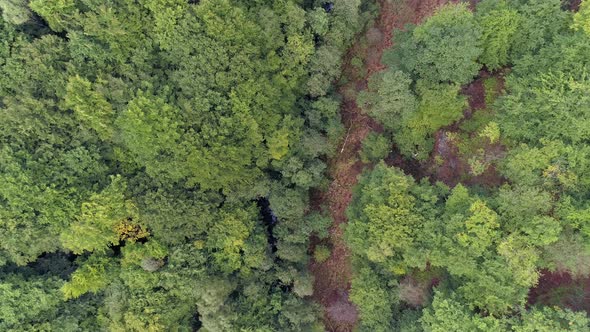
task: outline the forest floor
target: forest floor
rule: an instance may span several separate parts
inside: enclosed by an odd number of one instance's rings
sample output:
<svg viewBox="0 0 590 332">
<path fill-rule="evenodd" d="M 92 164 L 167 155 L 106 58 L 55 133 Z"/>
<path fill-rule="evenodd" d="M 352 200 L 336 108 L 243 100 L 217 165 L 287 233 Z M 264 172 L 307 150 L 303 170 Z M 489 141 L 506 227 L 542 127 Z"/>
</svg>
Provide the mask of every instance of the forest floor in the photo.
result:
<svg viewBox="0 0 590 332">
<path fill-rule="evenodd" d="M 542 270 L 538 285 L 529 292 L 528 305 L 541 304 L 548 306 L 556 306 L 569 308 L 575 311 L 584 310 L 590 314 L 590 278 L 573 278 L 570 274 L 563 272 L 551 272 L 546 270 Z"/>
<path fill-rule="evenodd" d="M 352 269 L 349 250 L 343 238 L 343 225 L 347 223 L 346 210 L 352 199 L 352 192 L 358 177 L 364 169 L 371 166 L 360 162 L 361 141 L 372 131 L 381 132 L 382 128 L 356 105 L 356 98 L 359 92 L 367 88 L 367 83 L 370 76 L 384 69 L 380 59 L 384 50 L 390 47 L 393 32 L 397 29 L 402 29 L 407 23 L 418 23 L 424 18 L 433 13 L 435 9 L 450 1 L 446 0 L 380 0 L 380 13 L 371 27 L 359 36 L 346 55 L 342 70 L 342 77 L 339 87 L 339 91 L 343 98 L 341 108 L 341 117 L 346 129 L 346 135 L 336 155 L 330 159 L 328 172 L 332 182 L 326 192 L 316 194 L 313 202 L 315 206 L 327 206 L 333 222 L 329 231 L 329 238 L 321 243 L 331 246 L 331 256 L 323 262 L 312 262 L 309 267 L 315 278 L 313 298 L 324 307 L 324 323 L 327 331 L 352 331 L 358 319 L 357 309 L 348 298 L 352 275 Z M 312 247 L 321 242 L 313 241 Z M 363 61 L 360 66 L 358 60 Z"/>
</svg>

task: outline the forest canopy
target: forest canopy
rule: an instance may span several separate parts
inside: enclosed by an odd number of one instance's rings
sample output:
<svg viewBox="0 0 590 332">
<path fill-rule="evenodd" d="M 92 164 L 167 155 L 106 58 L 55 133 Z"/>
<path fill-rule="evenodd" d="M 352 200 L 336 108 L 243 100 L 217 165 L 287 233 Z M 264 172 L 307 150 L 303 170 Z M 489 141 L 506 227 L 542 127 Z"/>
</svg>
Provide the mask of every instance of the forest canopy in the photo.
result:
<svg viewBox="0 0 590 332">
<path fill-rule="evenodd" d="M 309 235 L 323 236 L 330 219 L 310 211 L 308 190 L 325 182 L 326 157 L 333 153 L 342 130 L 338 112 L 339 99 L 331 84 L 339 74 L 340 59 L 371 9 L 354 0 L 333 1 L 333 9 L 326 11 L 324 2 L 211 0 L 203 1 L 168 0 L 148 1 L 115 0 L 103 1 L 79 0 L 57 1 L 0 0 L 0 110 L 0 258 L 0 330 L 111 331 L 254 331 L 308 331 L 320 328 L 318 306 L 310 300 L 312 277 L 307 270 Z"/>
<path fill-rule="evenodd" d="M 532 0 L 450 1 L 427 13 L 412 1 L 325 0 L 0 0 L 0 331 L 347 331 L 326 318 L 353 312 L 346 323 L 358 331 L 444 332 L 449 331 L 589 331 L 587 288 L 590 271 L 590 1 Z M 344 283 L 347 288 L 327 295 L 345 304 L 326 307 L 317 285 Z M 332 280 L 317 271 L 326 267 L 343 271 Z M 413 19 L 396 17 L 412 10 L 419 12 Z M 546 281 L 569 281 L 550 288 Z"/>
<path fill-rule="evenodd" d="M 360 331 L 588 331 L 590 325 L 583 299 L 589 274 L 587 218 L 588 142 L 586 137 L 590 108 L 588 102 L 589 36 L 582 27 L 589 3 L 585 0 L 576 14 L 564 9 L 560 1 L 482 0 L 473 9 L 464 4 L 447 4 L 421 23 L 397 32 L 382 61 L 386 69 L 369 79 L 368 89 L 360 93 L 357 100 L 364 110 L 383 126 L 385 139 L 391 138 L 402 157 L 384 155 L 372 170 L 366 169 L 359 180 L 349 209 L 345 238 L 352 251 L 355 270 L 351 290 L 351 299 L 359 308 Z M 556 284 L 541 302 L 530 295 L 540 291 L 542 279 L 560 275 L 580 280 L 573 295 L 567 295 L 571 286 Z M 414 164 L 398 161 L 418 160 L 421 169 L 410 169 Z M 367 137 L 366 145 L 375 146 L 374 138 Z"/>
</svg>

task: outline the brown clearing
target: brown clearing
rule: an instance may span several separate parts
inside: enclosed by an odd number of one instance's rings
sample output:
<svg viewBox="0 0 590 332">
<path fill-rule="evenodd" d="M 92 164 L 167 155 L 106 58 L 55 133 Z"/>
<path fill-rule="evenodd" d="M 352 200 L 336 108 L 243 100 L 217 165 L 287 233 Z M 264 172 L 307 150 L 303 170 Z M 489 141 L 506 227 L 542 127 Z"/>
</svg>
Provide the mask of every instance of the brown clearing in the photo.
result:
<svg viewBox="0 0 590 332">
<path fill-rule="evenodd" d="M 566 0 L 564 1 L 563 1 L 565 8 L 566 8 L 574 12 L 576 12 L 578 11 L 581 4 L 581 0 Z"/>
<path fill-rule="evenodd" d="M 528 305 L 541 304 L 549 306 L 556 306 L 568 308 L 577 311 L 584 310 L 590 314 L 590 277 L 575 279 L 570 274 L 563 272 L 552 272 L 542 269 L 538 285 L 529 291 Z"/>
<path fill-rule="evenodd" d="M 357 178 L 366 166 L 358 159 L 362 140 L 372 131 L 382 132 L 382 127 L 364 113 L 356 104 L 356 97 L 359 91 L 366 89 L 368 80 L 371 75 L 384 69 L 381 59 L 384 49 L 391 47 L 391 39 L 394 29 L 402 29 L 405 24 L 418 23 L 425 17 L 433 13 L 435 9 L 450 1 L 446 0 L 416 0 L 396 1 L 380 0 L 380 13 L 373 26 L 360 36 L 345 56 L 342 73 L 348 82 L 340 86 L 339 91 L 343 98 L 341 109 L 342 120 L 347 129 L 347 133 L 336 156 L 329 160 L 329 175 L 333 180 L 327 192 L 316 194 L 314 205 L 318 206 L 327 205 L 333 222 L 329 232 L 329 238 L 324 242 L 331 247 L 331 255 L 324 263 L 312 262 L 309 267 L 315 277 L 313 298 L 324 307 L 324 323 L 327 331 L 352 331 L 358 319 L 357 309 L 348 298 L 352 274 L 349 250 L 343 238 L 343 230 L 341 226 L 347 222 L 346 210 L 352 199 L 352 191 L 357 182 Z M 356 68 L 352 62 L 352 58 L 363 59 L 365 68 Z M 319 242 L 312 241 L 312 250 Z"/>
</svg>

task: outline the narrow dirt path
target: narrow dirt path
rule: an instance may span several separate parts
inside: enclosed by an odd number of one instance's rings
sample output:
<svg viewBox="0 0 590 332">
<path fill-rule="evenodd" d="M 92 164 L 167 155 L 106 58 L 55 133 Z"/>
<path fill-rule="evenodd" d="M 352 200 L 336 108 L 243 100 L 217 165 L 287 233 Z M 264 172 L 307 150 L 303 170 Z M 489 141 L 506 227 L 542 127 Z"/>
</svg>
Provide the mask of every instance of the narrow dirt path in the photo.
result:
<svg viewBox="0 0 590 332">
<path fill-rule="evenodd" d="M 356 308 L 350 301 L 348 297 L 352 275 L 352 270 L 349 250 L 343 238 L 343 231 L 341 226 L 347 222 L 346 210 L 352 199 L 352 190 L 357 182 L 357 178 L 365 167 L 371 167 L 358 160 L 362 140 L 372 131 L 380 132 L 382 128 L 356 105 L 356 98 L 359 92 L 366 89 L 368 80 L 371 75 L 384 69 L 381 59 L 384 50 L 391 46 L 391 39 L 393 31 L 409 23 L 417 23 L 424 17 L 429 16 L 437 7 L 449 1 L 445 0 L 380 0 L 380 13 L 373 25 L 365 33 L 358 36 L 356 42 L 347 53 L 343 66 L 342 81 L 347 83 L 340 85 L 339 91 L 343 98 L 341 109 L 342 121 L 348 131 L 337 153 L 329 162 L 329 175 L 333 180 L 328 190 L 315 198 L 314 206 L 327 205 L 333 222 L 328 240 L 323 242 L 331 247 L 331 255 L 324 263 L 312 262 L 309 267 L 315 278 L 313 298 L 324 307 L 324 323 L 327 331 L 352 331 L 358 320 L 358 313 Z M 364 63 L 359 67 L 359 58 Z"/>
</svg>

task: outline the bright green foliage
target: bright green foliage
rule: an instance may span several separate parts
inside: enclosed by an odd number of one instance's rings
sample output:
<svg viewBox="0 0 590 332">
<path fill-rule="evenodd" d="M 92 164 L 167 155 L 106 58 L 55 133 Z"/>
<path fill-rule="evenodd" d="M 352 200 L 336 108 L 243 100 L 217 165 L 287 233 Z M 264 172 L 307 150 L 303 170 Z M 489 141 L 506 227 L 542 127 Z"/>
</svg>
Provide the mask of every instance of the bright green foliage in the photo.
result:
<svg viewBox="0 0 590 332">
<path fill-rule="evenodd" d="M 317 48 L 315 55 L 310 61 L 308 65 L 308 70 L 311 75 L 306 84 L 306 91 L 312 96 L 316 97 L 326 95 L 331 88 L 332 81 L 337 78 L 340 73 L 340 67 L 341 59 L 346 48 L 357 31 L 361 28 L 363 23 L 367 21 L 369 12 L 361 13 L 361 4 L 368 7 L 370 4 L 360 0 L 335 0 L 333 11 L 328 16 L 328 30 L 325 34 L 321 36 L 321 42 Z M 316 33 L 322 32 L 321 27 L 318 32 L 318 27 L 323 26 L 323 22 L 318 25 L 318 21 L 323 21 L 321 17 L 326 15 L 324 9 L 317 6 L 309 20 L 312 29 Z M 263 17 L 265 21 L 269 17 Z M 324 12 L 318 15 L 317 12 Z"/>
<path fill-rule="evenodd" d="M 0 282 L 0 296 L 2 300 L 0 307 L 0 327 L 5 330 L 20 328 L 24 328 L 23 323 L 26 322 L 43 321 L 41 317 L 58 304 L 60 300 L 58 287 L 62 282 L 54 278 L 47 280 L 38 279 L 34 280 L 23 280 L 17 275 L 9 275 Z"/>
<path fill-rule="evenodd" d="M 308 16 L 309 16 L 308 20 L 312 30 L 314 33 L 320 36 L 324 36 L 328 32 L 329 24 L 329 16 L 323 8 L 317 7 L 312 11 L 308 12 Z"/>
<path fill-rule="evenodd" d="M 4 184 L 0 188 L 0 197 L 2 197 L 0 215 L 0 223 L 2 240 L 0 246 L 2 250 L 0 261 L 2 265 L 8 259 L 22 265 L 34 260 L 40 253 L 55 251 L 58 246 L 58 235 L 62 227 L 68 223 L 77 210 L 72 201 L 68 200 L 61 190 L 36 180 L 37 174 L 31 170 L 23 169 L 19 159 L 10 148 L 4 147 L 0 152 L 0 178 Z M 24 157 L 28 157 L 25 153 Z"/>
<path fill-rule="evenodd" d="M 372 162 L 376 162 L 385 158 L 390 154 L 391 148 L 392 143 L 386 136 L 373 133 L 371 133 L 362 141 L 362 149 L 360 153 L 361 159 L 364 163 Z"/>
<path fill-rule="evenodd" d="M 505 186 L 500 189 L 496 199 L 496 203 L 506 229 L 527 237 L 531 243 L 541 246 L 547 245 L 557 241 L 562 228 L 559 222 L 551 216 L 551 208 L 554 203 L 550 194 L 537 188 L 525 187 L 520 187 L 512 188 Z"/>
<path fill-rule="evenodd" d="M 406 33 L 401 33 L 395 49 L 384 57 L 384 64 L 394 66 L 382 74 L 371 77 L 367 92 L 359 94 L 358 103 L 364 108 L 392 134 L 394 141 L 403 155 L 420 160 L 427 159 L 432 149 L 436 131 L 460 119 L 467 104 L 466 98 L 459 95 L 460 84 L 466 83 L 480 70 L 476 60 L 481 51 L 478 47 L 479 29 L 471 12 L 464 5 L 447 5 L 421 25 L 411 29 Z M 410 75 L 395 68 L 405 69 L 411 74 L 416 74 L 419 80 L 413 84 Z M 411 91 L 412 84 L 416 94 Z"/>
<path fill-rule="evenodd" d="M 119 140 L 127 148 L 138 164 L 146 168 L 146 172 L 153 177 L 165 176 L 173 180 L 177 180 L 182 177 L 183 165 L 186 159 L 179 148 L 181 135 L 178 118 L 178 111 L 160 99 L 154 98 L 152 99 L 140 92 L 137 98 L 130 101 L 127 109 L 121 113 L 116 122 Z"/>
<path fill-rule="evenodd" d="M 362 177 L 356 190 L 354 204 L 350 206 L 348 214 L 350 219 L 346 231 L 347 242 L 353 251 L 372 262 L 380 263 L 387 270 L 393 273 L 402 274 L 406 271 L 402 261 L 402 256 L 406 248 L 411 246 L 418 226 L 423 223 L 423 218 L 419 215 L 415 197 L 408 194 L 409 190 L 416 185 L 412 179 L 396 169 L 389 168 L 382 162 L 376 166 L 372 172 Z"/>
<path fill-rule="evenodd" d="M 588 81 L 586 67 L 590 61 L 587 56 L 587 34 L 575 33 L 555 37 L 553 42 L 540 49 L 537 55 L 521 60 L 508 80 L 508 87 L 511 94 L 502 100 L 500 106 L 502 111 L 499 123 L 503 134 L 513 141 L 527 143 L 512 149 L 504 162 L 502 171 L 508 178 L 516 183 L 528 186 L 536 186 L 556 194 L 563 191 L 573 195 L 579 195 L 584 192 L 588 186 L 587 163 L 589 152 L 586 145 L 588 121 L 586 115 L 589 103 L 587 99 Z"/>
<path fill-rule="evenodd" d="M 67 24 L 67 20 L 72 18 L 76 13 L 75 4 L 75 0 L 62 0 L 48 1 L 34 0 L 30 2 L 30 7 L 37 13 L 46 19 L 51 29 L 58 32 L 63 31 Z"/>
<path fill-rule="evenodd" d="M 574 22 L 572 26 L 573 30 L 581 30 L 588 35 L 590 35 L 590 2 L 586 1 L 587 0 L 582 0 L 580 6 L 578 10 L 574 15 Z"/>
<path fill-rule="evenodd" d="M 372 117 L 384 126 L 389 133 L 393 135 L 394 140 L 399 146 L 403 153 L 408 156 L 412 154 L 416 148 L 414 141 L 420 142 L 420 135 L 423 133 L 417 133 L 415 128 L 407 128 L 411 125 L 411 121 L 419 122 L 418 107 L 418 103 L 414 94 L 410 89 L 411 79 L 406 73 L 398 70 L 389 69 L 382 74 L 372 76 L 369 82 L 368 90 L 361 92 L 358 98 L 357 103 L 367 110 Z M 365 161 L 382 159 L 385 155 L 385 136 L 378 141 L 369 136 L 367 141 L 362 145 L 367 147 L 367 151 L 363 152 L 361 157 L 365 159 Z M 374 152 L 368 152 L 370 148 Z M 420 127 L 421 123 L 415 125 Z"/>
<path fill-rule="evenodd" d="M 584 191 L 590 184 L 585 176 L 588 167 L 587 160 L 590 150 L 585 146 L 576 147 L 569 145 L 565 145 L 563 142 L 542 140 L 542 146 L 538 148 L 526 145 L 522 145 L 513 149 L 507 157 L 503 165 L 503 174 L 516 183 L 528 186 L 537 186 L 550 191 L 554 191 L 564 189 L 571 192 L 577 192 Z"/>
<path fill-rule="evenodd" d="M 544 307 L 546 308 L 535 308 L 523 315 L 521 326 L 514 326 L 513 329 L 516 332 L 542 332 L 565 331 L 578 332 L 587 331 L 590 321 L 585 313 L 579 312 L 573 312 L 568 309 L 552 308 Z"/>
<path fill-rule="evenodd" d="M 448 296 L 440 292 L 436 292 L 432 307 L 424 311 L 424 314 L 421 319 L 422 326 L 425 332 L 440 332 L 453 331 L 464 332 L 479 331 L 483 332 L 492 331 L 502 332 L 504 331 L 527 332 L 572 331 L 570 332 L 586 331 L 590 321 L 585 313 L 575 313 L 568 309 L 564 310 L 559 308 L 534 308 L 529 311 L 522 312 L 522 317 L 517 319 L 497 318 L 490 316 L 483 317 L 472 312 L 460 303 L 454 295 Z"/>
<path fill-rule="evenodd" d="M 91 196 L 88 202 L 82 203 L 81 213 L 71 225 L 69 229 L 62 233 L 61 240 L 65 248 L 72 251 L 78 255 L 86 251 L 106 252 L 108 245 L 113 245 L 118 243 L 120 239 L 124 238 L 124 234 L 119 231 L 117 227 L 127 222 L 137 224 L 138 215 L 135 206 L 129 201 L 125 199 L 124 193 L 126 186 L 122 177 L 118 176 L 112 178 L 111 184 L 101 192 Z"/>
<path fill-rule="evenodd" d="M 500 225 L 497 221 L 498 216 L 494 211 L 489 209 L 483 201 L 474 201 L 469 208 L 469 216 L 465 222 L 465 231 L 457 234 L 457 242 L 472 254 L 478 256 L 482 255 L 491 244 L 497 240 L 497 229 Z"/>
<path fill-rule="evenodd" d="M 181 17 L 184 11 L 188 10 L 187 1 L 177 0 L 170 0 L 148 1 L 144 0 L 139 2 L 148 9 L 153 15 L 155 24 L 154 31 L 154 38 L 162 49 L 169 49 L 174 46 L 171 42 L 173 37 L 174 27 L 177 22 Z"/>
<path fill-rule="evenodd" d="M 478 60 L 490 70 L 495 70 L 509 63 L 509 56 L 513 41 L 513 37 L 519 27 L 520 16 L 518 12 L 508 6 L 508 1 L 502 1 L 493 0 L 489 1 L 483 1 L 478 4 L 476 14 L 476 18 L 482 30 L 481 43 L 483 51 Z"/>
<path fill-rule="evenodd" d="M 31 18 L 31 14 L 30 10 L 27 5 L 28 1 L 26 0 L 2 0 L 0 3 L 0 8 L 2 12 L 2 17 L 5 22 L 9 22 L 16 25 L 23 24 Z"/>
<path fill-rule="evenodd" d="M 269 151 L 273 159 L 281 160 L 288 152 L 289 143 L 288 134 L 288 130 L 284 129 L 277 132 L 274 136 L 269 138 L 268 147 L 269 145 Z"/>
<path fill-rule="evenodd" d="M 341 56 L 368 17 L 359 0 L 337 0 L 331 14 L 318 5 L 288 1 L 208 0 L 199 2 L 178 0 L 32 1 L 0 0 L 3 18 L 0 22 L 0 176 L 0 280 L 14 272 L 25 281 L 29 274 L 46 281 L 15 282 L 40 299 L 39 309 L 30 303 L 28 294 L 0 294 L 0 301 L 13 306 L 15 296 L 22 296 L 22 305 L 32 307 L 31 314 L 7 313 L 2 330 L 59 331 L 191 331 L 307 331 L 318 330 L 319 309 L 309 298 L 313 291 L 313 279 L 306 269 L 310 235 L 326 238 L 330 217 L 309 210 L 309 190 L 325 184 L 326 155 L 334 152 L 342 134 L 338 96 L 332 94 L 332 83 L 340 74 Z M 45 261 L 60 271 L 47 277 L 33 267 Z M 57 264 L 65 254 L 79 265 Z M 262 203 L 267 197 L 272 209 L 261 209 Z"/>
<path fill-rule="evenodd" d="M 247 210 L 240 209 L 230 212 L 221 211 L 217 221 L 212 227 L 209 232 L 208 238 L 205 246 L 211 253 L 214 263 L 222 271 L 226 273 L 230 273 L 236 270 L 257 267 L 261 264 L 264 258 L 265 250 L 265 237 L 261 236 L 259 231 L 254 234 L 254 229 L 256 215 L 256 211 L 251 208 Z"/>
<path fill-rule="evenodd" d="M 531 274 L 528 270 L 523 273 L 519 272 L 516 274 L 506 262 L 502 259 L 497 259 L 489 258 L 469 272 L 469 280 L 459 287 L 457 291 L 464 299 L 465 303 L 469 304 L 469 308 L 477 308 L 495 316 L 507 315 L 514 310 L 525 305 L 528 291 L 534 284 L 529 284 L 525 286 L 517 284 L 517 277 L 518 275 Z M 523 267 L 516 267 L 522 269 L 527 269 L 528 265 Z M 535 283 L 537 279 L 533 278 Z M 532 275 L 535 276 L 534 270 Z"/>
<path fill-rule="evenodd" d="M 557 205 L 558 209 L 559 217 L 570 227 L 576 230 L 580 230 L 582 234 L 586 235 L 590 234 L 588 225 L 586 222 L 590 209 L 587 208 L 587 203 L 582 199 L 577 199 L 571 196 L 567 195 L 562 198 Z"/>
<path fill-rule="evenodd" d="M 492 331 L 496 332 L 507 331 L 507 327 L 505 322 L 496 319 L 491 316 L 485 317 L 480 317 L 472 312 L 458 301 L 456 297 L 452 295 L 450 296 L 440 292 L 436 292 L 433 301 L 431 308 L 425 309 L 421 321 L 422 326 L 425 332 L 445 332 L 450 331 L 465 332 L 478 331 L 485 332 Z"/>
<path fill-rule="evenodd" d="M 483 149 L 480 149 L 478 154 L 469 158 L 468 161 L 470 174 L 477 176 L 483 174 L 489 166 L 482 157 L 483 153 Z"/>
<path fill-rule="evenodd" d="M 142 272 L 130 270 L 135 273 L 121 274 L 121 280 L 117 279 L 113 280 L 105 292 L 105 305 L 101 320 L 105 327 L 113 331 L 160 331 L 168 328 L 181 329 L 191 324 L 190 312 L 195 309 L 194 305 L 190 305 L 174 296 L 167 289 L 154 290 L 157 285 L 158 279 L 147 279 L 142 273 L 149 274 L 149 272 Z M 126 288 L 126 282 L 131 280 L 129 278 L 139 279 L 133 288 Z M 145 311 L 151 313 L 146 316 Z"/>
<path fill-rule="evenodd" d="M 421 160 L 426 159 L 432 149 L 434 142 L 434 135 L 438 129 L 451 124 L 463 117 L 463 110 L 467 104 L 466 98 L 458 94 L 460 87 L 456 85 L 446 85 L 446 84 L 430 86 L 421 81 L 419 82 L 418 90 L 420 98 L 416 112 L 410 115 L 406 118 L 400 131 L 394 138 L 402 153 L 407 156 L 411 156 Z"/>
<path fill-rule="evenodd" d="M 484 202 L 475 199 L 471 197 L 467 189 L 461 185 L 457 185 L 452 191 L 446 202 L 445 211 L 447 221 L 444 225 L 444 232 L 446 236 L 442 243 L 446 250 L 446 257 L 442 258 L 452 274 L 462 275 L 472 273 L 473 265 L 477 259 L 489 252 L 489 247 L 493 245 L 496 240 L 500 238 L 496 213 L 490 210 Z M 453 255 L 460 255 L 465 259 L 454 259 Z"/>
<path fill-rule="evenodd" d="M 415 120 L 421 123 L 431 132 L 437 128 L 453 123 L 462 117 L 463 108 L 467 105 L 465 97 L 459 95 L 459 87 L 455 85 L 438 85 L 430 86 L 418 84 L 418 91 L 420 98 L 417 114 L 414 119 L 419 116 L 420 120 Z"/>
<path fill-rule="evenodd" d="M 483 137 L 488 139 L 489 143 L 495 143 L 499 140 L 500 136 L 500 130 L 498 124 L 495 122 L 489 122 L 481 131 L 479 134 L 480 137 Z"/>
<path fill-rule="evenodd" d="M 90 258 L 82 263 L 81 267 L 74 272 L 71 276 L 71 280 L 62 286 L 61 290 L 66 300 L 80 297 L 82 295 L 88 292 L 96 293 L 106 287 L 112 276 L 109 270 L 111 263 L 109 257 L 102 257 L 96 254 L 89 257 Z"/>
<path fill-rule="evenodd" d="M 127 243 L 121 250 L 123 254 L 123 258 L 120 263 L 125 266 L 136 265 L 142 266 L 146 271 L 153 272 L 156 270 L 163 265 L 162 259 L 164 259 L 168 254 L 167 248 L 162 245 L 152 238 L 144 244 L 135 242 Z M 155 269 L 152 271 L 148 268 L 144 267 L 150 267 Z"/>
<path fill-rule="evenodd" d="M 375 75 L 370 78 L 367 92 L 364 91 L 359 94 L 358 104 L 369 110 L 371 116 L 381 123 L 384 127 L 396 132 L 402 128 L 406 118 L 415 112 L 417 105 L 416 98 L 410 89 L 411 80 L 409 76 L 402 71 L 392 70 L 387 70 L 381 75 Z"/>
<path fill-rule="evenodd" d="M 570 21 L 567 12 L 561 9 L 562 0 L 511 0 L 510 2 L 514 4 L 520 15 L 519 25 L 513 38 L 512 49 L 510 57 L 515 60 L 535 54 L 544 46 L 550 44 L 553 39 L 558 35 L 562 35 L 569 29 Z"/>
<path fill-rule="evenodd" d="M 314 254 L 314 260 L 317 262 L 322 263 L 328 259 L 330 257 L 331 253 L 330 249 L 327 246 L 323 245 L 319 245 L 315 247 Z"/>
<path fill-rule="evenodd" d="M 95 330 L 100 328 L 97 320 L 96 299 L 84 298 L 70 301 L 66 304 L 59 289 L 64 281 L 54 276 L 28 276 L 24 274 L 5 274 L 0 284 L 0 295 L 3 300 L 0 306 L 0 329 L 11 332 L 26 331 L 62 331 Z"/>
<path fill-rule="evenodd" d="M 585 71 L 574 73 L 575 68 L 563 69 L 568 71 L 547 73 L 522 78 L 512 77 L 508 82 L 511 94 L 505 98 L 501 104 L 502 116 L 501 127 L 503 132 L 508 138 L 522 142 L 535 142 L 542 138 L 554 140 L 563 140 L 568 143 L 577 143 L 588 138 L 589 134 L 587 112 L 590 108 L 590 97 L 588 93 L 590 86 L 590 79 Z M 583 51 L 579 49 L 575 51 Z"/>
<path fill-rule="evenodd" d="M 361 331 L 376 331 L 383 332 L 391 330 L 392 306 L 397 301 L 394 294 L 389 291 L 383 281 L 379 279 L 377 274 L 369 268 L 364 268 L 357 272 L 351 286 L 350 299 L 355 303 L 359 310 L 359 314 L 361 321 Z"/>
<path fill-rule="evenodd" d="M 328 215 L 310 208 L 310 192 L 327 187 L 326 159 L 336 152 L 344 132 L 339 114 L 340 98 L 334 93 L 343 54 L 353 38 L 375 13 L 375 3 L 358 0 L 334 0 L 331 11 L 324 10 L 325 1 L 186 0 L 0 0 L 0 329 L 14 331 L 323 331 L 320 306 L 311 302 L 314 281 L 309 271 L 310 235 L 328 242 L 316 248 L 315 260 L 329 259 Z M 361 331 L 560 331 L 583 331 L 589 323 L 584 315 L 564 310 L 534 307 L 524 311 L 528 290 L 536 284 L 541 267 L 583 276 L 588 274 L 589 206 L 588 94 L 589 38 L 586 27 L 587 2 L 576 15 L 560 9 L 561 0 L 484 1 L 474 14 L 464 5 L 446 5 L 420 26 L 407 28 L 384 61 L 389 68 L 370 79 L 368 91 L 360 94 L 358 104 L 384 126 L 384 135 L 372 135 L 363 143 L 365 160 L 377 161 L 388 154 L 392 140 L 406 157 L 427 160 L 437 131 L 460 120 L 467 101 L 458 91 L 478 73 L 481 63 L 492 69 L 514 64 L 506 82 L 506 96 L 493 103 L 500 90 L 500 78 L 485 81 L 487 109 L 467 138 L 494 147 L 506 158 L 497 167 L 510 184 L 497 188 L 468 188 L 460 184 L 451 191 L 445 185 L 412 178 L 381 163 L 361 177 L 349 210 L 350 223 L 344 233 L 352 251 L 355 274 L 349 298 L 358 305 Z M 407 284 L 422 292 L 421 303 L 410 303 Z M 484 150 L 473 159 L 488 166 Z M 438 289 L 432 300 L 428 290 L 437 280 Z M 353 65 L 367 61 L 356 56 Z"/>
<path fill-rule="evenodd" d="M 97 139 L 88 134 L 69 114 L 58 109 L 58 96 L 65 93 L 67 72 L 65 62 L 68 57 L 64 42 L 54 36 L 43 36 L 30 43 L 20 38 L 13 46 L 1 69 L 0 92 L 2 103 L 0 139 L 0 161 L 1 177 L 5 184 L 1 190 L 1 211 L 2 245 L 6 251 L 1 256 L 19 264 L 25 264 L 44 252 L 53 252 L 59 248 L 59 234 L 79 212 L 80 205 L 92 192 L 99 191 L 104 184 L 108 167 L 105 163 L 97 145 Z"/>
<path fill-rule="evenodd" d="M 94 89 L 89 81 L 78 76 L 70 78 L 67 86 L 64 107 L 73 110 L 81 123 L 96 131 L 101 139 L 106 140 L 110 140 L 112 136 L 112 117 L 113 111 L 111 106 L 102 94 Z"/>
<path fill-rule="evenodd" d="M 541 263 L 541 248 L 556 242 L 563 227 L 551 216 L 551 195 L 527 187 L 519 188 L 503 187 L 495 201 L 490 202 L 474 196 L 462 185 L 455 186 L 443 205 L 436 202 L 446 195 L 444 190 L 433 188 L 426 184 L 417 185 L 398 170 L 378 164 L 373 171 L 361 178 L 349 211 L 350 220 L 346 232 L 346 239 L 356 257 L 360 270 L 366 266 L 377 266 L 378 274 L 385 279 L 409 273 L 411 267 L 423 270 L 428 265 L 445 269 L 458 301 L 471 310 L 478 310 L 500 317 L 523 306 L 526 301 L 529 288 L 536 285 L 539 275 L 538 270 Z M 488 326 L 481 322 L 481 330 L 494 327 L 499 331 L 503 330 L 494 321 L 490 321 Z"/>
<path fill-rule="evenodd" d="M 444 238 L 441 243 L 443 251 L 439 261 L 433 259 L 432 264 L 446 266 L 451 275 L 464 278 L 463 284 L 458 289 L 458 293 L 462 295 L 470 306 L 480 308 L 495 315 L 507 313 L 511 309 L 524 303 L 529 287 L 537 282 L 536 264 L 536 253 L 527 242 L 505 241 L 507 233 L 503 233 L 502 216 L 491 209 L 485 202 L 471 197 L 466 189 L 459 184 L 453 191 L 447 200 L 445 211 L 448 220 L 445 225 Z M 532 264 L 524 264 L 531 254 L 533 257 Z"/>
<path fill-rule="evenodd" d="M 422 182 L 409 178 L 400 171 L 378 164 L 372 172 L 363 174 L 353 195 L 345 238 L 352 251 L 355 270 L 351 298 L 357 304 L 361 316 L 360 329 L 415 331 L 586 331 L 590 325 L 587 315 L 557 308 L 528 305 L 529 291 L 538 284 L 541 268 L 586 277 L 590 271 L 587 261 L 590 236 L 588 192 L 590 186 L 588 164 L 588 95 L 589 42 L 585 27 L 586 3 L 576 15 L 562 9 L 560 0 L 484 0 L 477 5 L 475 16 L 462 5 L 447 5 L 419 26 L 409 26 L 403 34 L 397 31 L 394 50 L 386 53 L 383 60 L 388 69 L 370 79 L 367 91 L 359 94 L 358 104 L 383 125 L 404 156 L 424 160 L 430 156 L 437 131 L 460 120 L 467 105 L 465 96 L 459 95 L 460 85 L 467 84 L 479 71 L 478 61 L 490 71 L 513 65 L 511 69 L 483 75 L 486 109 L 467 112 L 469 118 L 459 123 L 459 131 L 452 126 L 439 138 L 464 156 L 455 162 L 453 150 L 446 151 L 451 159 L 444 166 L 461 168 L 468 162 L 472 170 L 458 181 L 477 182 L 477 186 L 456 185 L 451 191 L 441 184 Z M 431 285 L 436 279 L 437 285 L 431 303 L 425 293 L 421 309 L 407 297 L 408 285 Z M 505 184 L 495 189 L 486 185 L 487 178 L 495 169 L 500 172 Z M 439 176 L 435 160 L 422 165 L 420 172 L 431 172 L 431 182 Z M 464 88 L 477 104 L 479 82 Z M 379 301 L 381 297 L 388 297 L 389 302 Z"/>
<path fill-rule="evenodd" d="M 431 83 L 465 84 L 473 78 L 480 69 L 480 65 L 476 62 L 482 52 L 479 40 L 481 32 L 472 12 L 463 4 L 453 4 L 442 7 L 422 24 L 407 31 L 408 36 L 402 39 L 396 50 L 399 54 L 399 62 L 410 72 Z"/>
<path fill-rule="evenodd" d="M 531 285 L 536 285 L 539 275 L 539 274 L 536 268 L 538 264 L 539 255 L 533 246 L 527 243 L 526 239 L 519 238 L 519 235 L 512 235 L 508 237 L 498 245 L 498 254 L 502 256 L 506 261 L 511 271 L 513 271 L 513 275 L 515 283 L 527 287 Z"/>
</svg>

